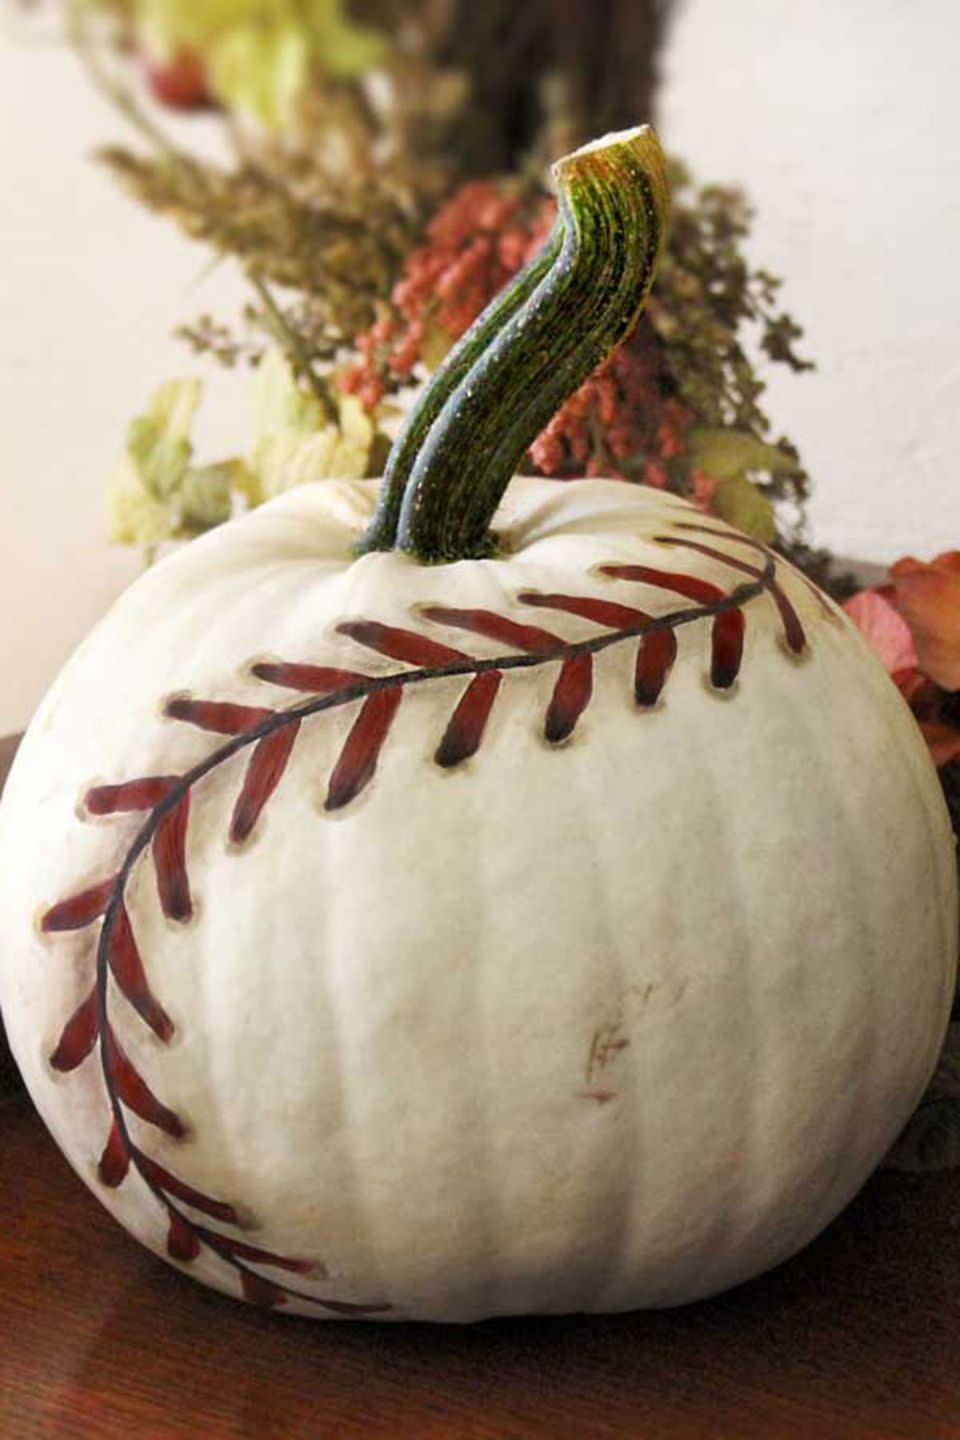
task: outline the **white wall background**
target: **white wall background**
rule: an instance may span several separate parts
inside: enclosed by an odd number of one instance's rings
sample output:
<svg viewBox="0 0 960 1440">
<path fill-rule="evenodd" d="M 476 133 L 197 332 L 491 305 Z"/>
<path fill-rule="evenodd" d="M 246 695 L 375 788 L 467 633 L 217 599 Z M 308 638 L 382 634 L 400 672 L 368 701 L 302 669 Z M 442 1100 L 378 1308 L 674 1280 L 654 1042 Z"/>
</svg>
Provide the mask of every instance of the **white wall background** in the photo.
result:
<svg viewBox="0 0 960 1440">
<path fill-rule="evenodd" d="M 818 361 L 817 373 L 797 378 L 771 367 L 768 408 L 775 425 L 798 443 L 817 490 L 809 514 L 814 539 L 838 552 L 884 562 L 910 549 L 923 553 L 960 546 L 960 174 L 953 152 L 960 134 L 960 2 L 946 0 L 681 0 L 666 57 L 660 114 L 665 139 L 706 179 L 741 181 L 758 208 L 751 255 L 786 280 L 783 303 L 806 328 L 806 350 Z"/>
<path fill-rule="evenodd" d="M 206 373 L 212 377 L 198 438 L 212 458 L 241 448 L 246 438 L 236 436 L 243 382 L 215 367 L 204 367 L 170 334 L 174 325 L 208 309 L 226 311 L 243 295 L 242 283 L 229 263 L 208 274 L 209 255 L 126 197 L 89 155 L 96 147 L 129 135 L 111 107 L 94 90 L 73 56 L 60 43 L 27 43 L 15 33 L 0 37 L 0 463 L 0 735 L 24 727 L 43 692 L 78 641 L 141 567 L 139 554 L 104 542 L 103 486 L 122 445 L 125 427 L 159 381 L 179 374 Z M 190 141 L 211 148 L 216 140 L 216 122 L 188 121 Z"/>
<path fill-rule="evenodd" d="M 960 341 L 960 177 L 953 154 L 960 129 L 960 89 L 954 72 L 960 48 L 960 2 L 940 0 L 682 0 L 668 49 L 660 129 L 705 179 L 743 181 L 759 206 L 752 253 L 766 266 L 787 276 L 784 303 L 807 327 L 807 344 L 820 366 L 815 376 L 772 378 L 768 402 L 775 424 L 798 441 L 818 489 L 810 516 L 814 538 L 840 552 L 883 561 L 909 549 L 925 554 L 960 543 Z M 68 652 L 138 568 L 137 557 L 104 544 L 101 491 L 128 421 L 161 378 L 202 369 L 169 335 L 174 321 L 232 305 L 242 290 L 229 264 L 203 278 L 206 256 L 122 196 L 86 156 L 93 147 L 121 134 L 119 124 L 65 51 L 0 39 L 0 174 L 4 176 L 0 262 L 0 734 L 21 727 Z M 242 447 L 239 386 L 218 371 L 198 437 L 210 457 Z M 211 145 L 216 135 L 192 120 L 189 134 Z"/>
</svg>

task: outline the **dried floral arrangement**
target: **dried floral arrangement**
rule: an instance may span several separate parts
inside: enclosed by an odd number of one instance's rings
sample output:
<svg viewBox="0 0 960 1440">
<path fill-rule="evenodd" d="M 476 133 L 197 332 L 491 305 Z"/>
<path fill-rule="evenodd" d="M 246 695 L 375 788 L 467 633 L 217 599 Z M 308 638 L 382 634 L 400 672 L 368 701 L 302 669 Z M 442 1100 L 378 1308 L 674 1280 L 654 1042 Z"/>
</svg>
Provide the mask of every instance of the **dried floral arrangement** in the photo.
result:
<svg viewBox="0 0 960 1440">
<path fill-rule="evenodd" d="M 142 144 L 106 148 L 100 158 L 137 200 L 244 268 L 250 299 L 237 321 L 201 314 L 178 330 L 195 352 L 256 367 L 254 452 L 213 465 L 193 465 L 189 424 L 201 396 L 197 381 L 170 382 L 134 423 L 109 495 L 112 536 L 151 549 L 166 539 L 190 537 L 290 485 L 327 475 L 379 475 L 398 413 L 484 306 L 542 244 L 555 213 L 543 161 L 600 129 L 631 123 L 650 106 L 654 41 L 668 8 L 661 3 L 550 4 L 472 6 L 452 0 L 379 0 L 347 9 L 342 0 L 237 4 L 234 0 L 101 0 L 74 15 L 73 33 L 93 77 L 135 126 Z M 744 259 L 751 209 L 737 189 L 695 185 L 684 167 L 674 162 L 674 219 L 649 312 L 617 353 L 573 396 L 528 452 L 527 472 L 561 478 L 603 474 L 673 490 L 761 539 L 801 553 L 808 476 L 787 437 L 772 437 L 752 352 L 800 373 L 811 365 L 797 349 L 802 329 L 778 304 L 779 279 Z M 214 164 L 172 143 L 148 103 L 149 93 L 167 107 L 221 109 L 231 160 Z"/>
</svg>

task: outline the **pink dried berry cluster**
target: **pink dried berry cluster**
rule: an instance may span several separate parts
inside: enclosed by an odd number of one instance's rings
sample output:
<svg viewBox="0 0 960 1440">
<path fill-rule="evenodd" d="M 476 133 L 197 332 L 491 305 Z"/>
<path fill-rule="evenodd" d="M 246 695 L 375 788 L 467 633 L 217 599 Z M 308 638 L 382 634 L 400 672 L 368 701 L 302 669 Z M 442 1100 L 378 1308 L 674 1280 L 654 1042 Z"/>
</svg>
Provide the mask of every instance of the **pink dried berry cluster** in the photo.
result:
<svg viewBox="0 0 960 1440">
<path fill-rule="evenodd" d="M 493 297 L 542 245 L 555 216 L 554 202 L 544 198 L 533 210 L 517 195 L 488 180 L 477 180 L 464 184 L 430 221 L 425 244 L 412 252 L 391 295 L 392 306 L 354 343 L 362 359 L 347 370 L 340 382 L 346 391 L 357 395 L 368 410 L 372 410 L 396 381 L 405 381 L 421 359 L 428 331 L 432 326 L 451 342 L 464 333 Z"/>
<path fill-rule="evenodd" d="M 647 326 L 639 325 L 632 336 L 569 398 L 531 447 L 531 459 L 542 473 L 553 476 L 620 476 L 663 488 L 669 483 L 666 462 L 686 452 L 693 415 L 677 401 L 663 399 L 659 360 L 655 338 Z"/>
<path fill-rule="evenodd" d="M 368 410 L 373 410 L 390 389 L 407 380 L 423 357 L 425 341 L 431 332 L 450 342 L 460 337 L 493 297 L 540 249 L 556 216 L 555 202 L 547 197 L 531 200 L 490 180 L 476 180 L 463 185 L 437 213 L 427 228 L 425 243 L 409 256 L 391 297 L 392 304 L 355 343 L 361 358 L 341 377 L 344 390 L 357 395 Z M 551 477 L 614 476 L 664 488 L 670 479 L 668 464 L 687 455 L 694 413 L 671 394 L 661 346 L 651 322 L 644 318 L 627 341 L 571 396 L 531 447 L 530 459 L 540 473 Z M 695 500 L 706 508 L 712 498 L 716 483 L 704 473 L 683 467 L 688 488 Z"/>
</svg>

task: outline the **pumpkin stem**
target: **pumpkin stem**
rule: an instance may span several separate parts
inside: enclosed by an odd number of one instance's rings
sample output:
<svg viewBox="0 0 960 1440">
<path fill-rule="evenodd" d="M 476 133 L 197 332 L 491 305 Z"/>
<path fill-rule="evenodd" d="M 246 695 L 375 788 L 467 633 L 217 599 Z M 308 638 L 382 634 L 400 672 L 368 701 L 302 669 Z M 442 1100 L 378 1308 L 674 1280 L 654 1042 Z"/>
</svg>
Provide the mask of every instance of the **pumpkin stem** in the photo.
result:
<svg viewBox="0 0 960 1440">
<path fill-rule="evenodd" d="M 417 408 L 425 421 L 407 429 L 394 448 L 403 447 L 393 472 L 410 469 L 401 502 L 396 546 L 424 562 L 443 563 L 492 555 L 497 545 L 489 527 L 501 499 L 526 450 L 563 402 L 632 331 L 649 292 L 664 232 L 669 204 L 664 155 L 653 131 L 647 125 L 597 140 L 557 162 L 553 170 L 561 212 L 556 234 L 561 248 L 518 308 L 499 299 L 480 316 L 452 356 L 474 357 L 439 369 Z"/>
<path fill-rule="evenodd" d="M 392 446 L 387 460 L 376 511 L 369 527 L 356 546 L 356 554 L 395 547 L 402 500 L 413 467 L 427 434 L 439 415 L 448 396 L 453 392 L 508 322 L 531 296 L 560 254 L 564 224 L 559 218 L 543 247 L 492 301 L 448 353 L 411 410 Z"/>
</svg>

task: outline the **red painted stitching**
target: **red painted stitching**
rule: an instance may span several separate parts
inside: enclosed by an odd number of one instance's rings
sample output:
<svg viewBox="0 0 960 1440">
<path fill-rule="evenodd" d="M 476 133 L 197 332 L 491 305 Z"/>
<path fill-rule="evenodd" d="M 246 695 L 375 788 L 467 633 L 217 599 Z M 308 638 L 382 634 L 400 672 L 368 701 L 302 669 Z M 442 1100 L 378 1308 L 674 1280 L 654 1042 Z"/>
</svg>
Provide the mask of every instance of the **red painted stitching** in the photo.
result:
<svg viewBox="0 0 960 1440">
<path fill-rule="evenodd" d="M 767 545 L 757 539 L 730 528 L 720 529 L 694 522 L 674 522 L 674 530 L 695 533 L 735 542 L 744 545 L 769 561 L 777 559 L 776 553 Z M 808 576 L 799 570 L 794 570 L 793 576 L 817 602 L 823 615 L 835 625 L 842 623 L 840 614 L 832 607 L 824 593 L 820 589 Z M 724 556 L 724 560 L 730 560 L 730 556 Z"/>
<path fill-rule="evenodd" d="M 656 703 L 676 655 L 676 630 L 707 617 L 713 624 L 712 680 L 720 689 L 731 685 L 740 667 L 745 603 L 767 592 L 777 605 L 789 647 L 797 653 L 807 644 L 776 576 L 776 557 L 765 549 L 762 569 L 696 542 L 662 537 L 668 543 L 704 551 L 750 577 L 728 593 L 694 577 L 634 566 L 604 566 L 601 573 L 667 589 L 695 600 L 694 606 L 659 616 L 598 598 L 524 592 L 519 602 L 570 614 L 603 627 L 601 634 L 574 642 L 490 611 L 431 606 L 421 612 L 424 618 L 516 647 L 490 659 L 472 656 L 420 633 L 365 620 L 342 622 L 336 630 L 368 649 L 412 667 L 382 675 L 283 661 L 257 661 L 251 672 L 265 682 L 308 693 L 309 699 L 279 710 L 174 695 L 164 706 L 166 716 L 227 738 L 209 756 L 181 775 L 149 776 L 90 789 L 85 800 L 92 816 L 141 811 L 145 817 L 115 874 L 52 906 L 41 919 L 41 928 L 50 933 L 99 926 L 95 986 L 66 1023 L 49 1063 L 66 1072 L 80 1066 L 98 1045 L 111 1112 L 110 1127 L 98 1169 L 102 1183 L 116 1188 L 133 1167 L 168 1216 L 168 1254 L 187 1264 L 208 1248 L 236 1273 L 246 1298 L 271 1307 L 298 1299 L 339 1314 L 377 1314 L 392 1308 L 386 1303 L 363 1305 L 315 1296 L 263 1276 L 253 1265 L 307 1274 L 311 1263 L 273 1254 L 197 1222 L 182 1206 L 237 1229 L 243 1222 L 232 1204 L 194 1189 L 141 1150 L 129 1134 L 127 1110 L 174 1139 L 186 1134 L 182 1120 L 153 1094 L 120 1045 L 108 1015 L 110 978 L 162 1044 L 171 1039 L 174 1025 L 150 989 L 126 905 L 126 884 L 144 852 L 151 852 L 162 910 L 173 921 L 184 921 L 193 913 L 185 851 L 191 794 L 199 783 L 242 749 L 251 753 L 230 824 L 230 838 L 237 843 L 249 837 L 283 774 L 304 720 L 358 700 L 363 702 L 329 780 L 326 809 L 348 806 L 370 782 L 405 689 L 413 685 L 460 677 L 470 681 L 455 708 L 433 759 L 447 769 L 475 755 L 506 672 L 558 662 L 561 669 L 544 719 L 544 737 L 553 744 L 568 738 L 591 699 L 594 655 L 620 642 L 638 640 L 635 695 L 641 707 Z M 707 533 L 749 543 L 744 536 L 703 528 Z"/>
</svg>

